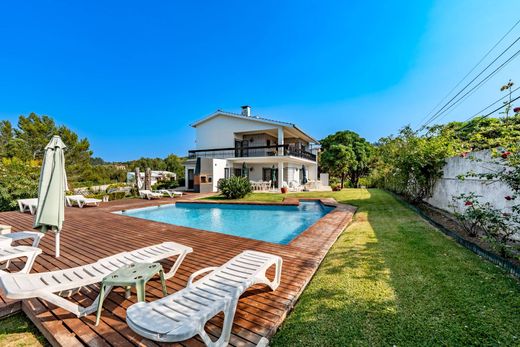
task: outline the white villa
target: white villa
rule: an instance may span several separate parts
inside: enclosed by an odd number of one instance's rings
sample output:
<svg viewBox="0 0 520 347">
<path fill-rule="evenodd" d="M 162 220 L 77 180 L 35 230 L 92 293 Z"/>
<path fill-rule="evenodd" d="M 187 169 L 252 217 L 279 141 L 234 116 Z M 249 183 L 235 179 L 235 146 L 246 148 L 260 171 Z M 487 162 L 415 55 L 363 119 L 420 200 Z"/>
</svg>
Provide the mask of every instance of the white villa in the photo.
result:
<svg viewBox="0 0 520 347">
<path fill-rule="evenodd" d="M 246 176 L 253 182 L 269 182 L 272 189 L 280 188 L 285 185 L 290 186 L 302 185 L 304 177 L 313 184 L 315 189 L 321 187 L 318 177 L 317 153 L 319 148 L 317 141 L 294 124 L 273 120 L 251 115 L 251 107 L 242 105 L 242 113 L 238 114 L 219 110 L 208 116 L 192 124 L 196 131 L 196 149 L 189 151 L 188 160 L 185 165 L 186 189 L 201 192 L 216 192 L 218 180 L 232 176 Z M 328 189 L 328 175 L 323 175 L 323 185 Z"/>
</svg>

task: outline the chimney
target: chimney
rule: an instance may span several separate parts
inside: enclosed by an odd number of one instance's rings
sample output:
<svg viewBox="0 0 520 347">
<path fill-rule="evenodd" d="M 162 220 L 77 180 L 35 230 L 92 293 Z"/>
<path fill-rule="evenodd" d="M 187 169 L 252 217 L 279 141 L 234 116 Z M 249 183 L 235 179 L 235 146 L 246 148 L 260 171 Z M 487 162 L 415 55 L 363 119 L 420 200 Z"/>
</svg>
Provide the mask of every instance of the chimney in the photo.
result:
<svg viewBox="0 0 520 347">
<path fill-rule="evenodd" d="M 251 107 L 247 105 L 241 106 L 242 109 L 241 114 L 243 116 L 250 117 L 251 115 Z"/>
</svg>

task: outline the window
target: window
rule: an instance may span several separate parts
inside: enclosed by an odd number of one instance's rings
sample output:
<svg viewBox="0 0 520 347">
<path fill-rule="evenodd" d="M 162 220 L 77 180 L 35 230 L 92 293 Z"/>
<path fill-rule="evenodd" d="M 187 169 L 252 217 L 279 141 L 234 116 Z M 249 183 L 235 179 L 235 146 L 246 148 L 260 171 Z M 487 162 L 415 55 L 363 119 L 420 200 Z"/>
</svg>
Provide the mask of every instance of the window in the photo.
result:
<svg viewBox="0 0 520 347">
<path fill-rule="evenodd" d="M 226 179 L 230 178 L 230 170 L 229 168 L 225 168 L 224 171 L 224 178 Z"/>
</svg>

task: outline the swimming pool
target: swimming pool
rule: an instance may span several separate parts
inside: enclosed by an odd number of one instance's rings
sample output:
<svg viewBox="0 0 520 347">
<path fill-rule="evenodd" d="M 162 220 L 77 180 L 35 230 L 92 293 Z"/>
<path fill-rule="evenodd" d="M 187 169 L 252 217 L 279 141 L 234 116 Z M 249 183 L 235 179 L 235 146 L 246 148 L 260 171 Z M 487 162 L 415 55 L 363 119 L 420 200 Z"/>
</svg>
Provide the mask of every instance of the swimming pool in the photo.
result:
<svg viewBox="0 0 520 347">
<path fill-rule="evenodd" d="M 332 210 L 333 207 L 326 206 L 317 201 L 301 201 L 298 206 L 227 204 L 179 203 L 117 212 L 123 215 L 160 222 L 211 231 L 281 244 L 287 244 L 294 238 Z"/>
</svg>

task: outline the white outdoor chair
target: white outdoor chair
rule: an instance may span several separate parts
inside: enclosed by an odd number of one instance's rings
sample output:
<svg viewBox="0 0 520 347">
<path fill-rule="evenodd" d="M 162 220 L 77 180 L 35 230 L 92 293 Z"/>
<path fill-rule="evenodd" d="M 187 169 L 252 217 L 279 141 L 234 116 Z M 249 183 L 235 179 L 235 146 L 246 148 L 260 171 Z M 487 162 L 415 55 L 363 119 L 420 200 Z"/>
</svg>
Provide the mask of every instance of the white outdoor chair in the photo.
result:
<svg viewBox="0 0 520 347">
<path fill-rule="evenodd" d="M 150 200 L 153 199 L 159 199 L 163 197 L 165 195 L 162 193 L 153 192 L 149 190 L 139 190 L 139 193 L 141 198 Z"/>
<path fill-rule="evenodd" d="M 24 213 L 24 212 L 28 211 L 32 214 L 35 215 L 38 204 L 38 199 L 36 198 L 31 198 L 29 199 L 21 199 L 17 200 L 19 206 L 20 212 Z"/>
<path fill-rule="evenodd" d="M 66 196 L 66 201 L 68 206 L 71 207 L 75 204 L 79 207 L 82 208 L 87 205 L 99 206 L 99 203 L 103 201 L 100 199 L 91 198 L 87 198 L 82 195 L 68 195 L 70 196 Z"/>
<path fill-rule="evenodd" d="M 265 284 L 274 290 L 279 286 L 281 277 L 282 263 L 282 257 L 254 251 L 244 251 L 220 267 L 211 267 L 197 271 L 191 275 L 186 288 L 166 297 L 150 303 L 141 302 L 128 307 L 126 318 L 128 324 L 132 330 L 141 335 L 154 341 L 167 342 L 174 342 L 186 340 L 198 334 L 207 346 L 224 346 L 228 344 L 236 308 L 240 296 L 251 286 L 260 283 Z M 204 329 L 205 323 L 220 312 L 224 312 L 224 321 L 221 336 L 217 341 L 213 342 Z M 275 275 L 272 281 L 266 277 L 266 272 L 271 266 L 275 266 Z M 202 278 L 193 282 L 196 277 L 206 272 L 211 272 Z"/>
<path fill-rule="evenodd" d="M 99 295 L 89 307 L 83 307 L 58 295 L 64 293 L 69 296 L 75 292 L 73 290 L 101 282 L 104 277 L 123 266 L 134 263 L 150 263 L 177 256 L 175 263 L 165 275 L 165 278 L 172 278 L 187 254 L 192 252 L 192 248 L 172 242 L 162 243 L 128 252 L 124 252 L 99 260 L 92 264 L 61 270 L 47 272 L 27 274 L 15 273 L 16 274 L 7 273 L 0 275 L 0 287 L 6 298 L 18 300 L 33 298 L 43 299 L 60 307 L 80 317 L 96 311 L 99 300 Z M 111 291 L 111 287 L 106 289 L 105 296 Z"/>
<path fill-rule="evenodd" d="M 289 184 L 289 190 L 293 192 L 298 192 L 303 191 L 303 186 L 302 186 L 296 181 L 290 181 Z"/>
<path fill-rule="evenodd" d="M 10 267 L 11 260 L 21 258 L 26 258 L 25 265 L 19 272 L 22 273 L 29 273 L 37 256 L 42 253 L 41 249 L 37 247 L 41 239 L 45 234 L 38 232 L 25 231 L 27 232 L 17 232 L 1 235 L 0 236 L 0 263 L 4 263 L 0 267 L 0 276 L 6 272 L 2 270 L 6 270 Z M 13 246 L 11 242 L 29 238 L 33 240 L 32 246 L 18 245 Z"/>
</svg>

